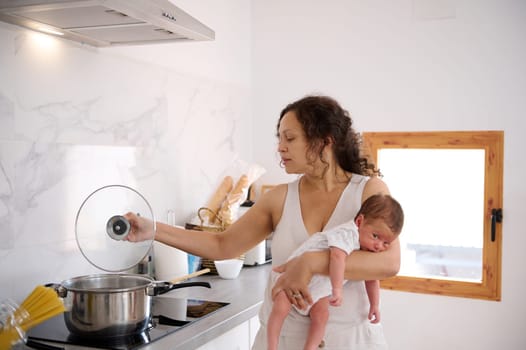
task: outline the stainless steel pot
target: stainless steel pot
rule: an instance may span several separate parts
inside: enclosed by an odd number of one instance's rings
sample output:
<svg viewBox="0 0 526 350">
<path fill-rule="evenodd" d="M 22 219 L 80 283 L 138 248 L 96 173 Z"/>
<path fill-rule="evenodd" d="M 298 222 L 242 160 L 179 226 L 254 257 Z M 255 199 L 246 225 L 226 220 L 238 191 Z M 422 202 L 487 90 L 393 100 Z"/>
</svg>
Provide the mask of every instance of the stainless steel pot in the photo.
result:
<svg viewBox="0 0 526 350">
<path fill-rule="evenodd" d="M 161 282 L 155 281 L 147 276 L 130 274 L 96 274 L 77 277 L 64 281 L 60 284 L 52 284 L 58 295 L 63 298 L 67 310 L 64 314 L 65 323 L 72 334 L 81 337 L 108 337 L 135 334 L 144 332 L 149 326 L 151 315 L 152 297 L 179 288 L 198 286 L 210 288 L 210 284 L 206 282 L 190 282 L 173 284 L 169 282 Z"/>
</svg>

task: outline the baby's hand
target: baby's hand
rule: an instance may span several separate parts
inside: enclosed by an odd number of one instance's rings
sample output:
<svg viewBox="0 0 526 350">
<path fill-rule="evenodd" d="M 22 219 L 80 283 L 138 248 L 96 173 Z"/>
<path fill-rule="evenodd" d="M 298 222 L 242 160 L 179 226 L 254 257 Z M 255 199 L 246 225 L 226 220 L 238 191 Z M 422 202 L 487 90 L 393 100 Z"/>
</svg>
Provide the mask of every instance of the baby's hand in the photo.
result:
<svg viewBox="0 0 526 350">
<path fill-rule="evenodd" d="M 369 319 L 371 323 L 375 324 L 380 322 L 380 311 L 378 306 L 371 306 L 369 311 L 368 318 Z"/>
<path fill-rule="evenodd" d="M 341 288 L 337 288 L 332 290 L 332 294 L 329 298 L 329 304 L 332 306 L 340 306 L 342 302 L 342 290 Z"/>
</svg>

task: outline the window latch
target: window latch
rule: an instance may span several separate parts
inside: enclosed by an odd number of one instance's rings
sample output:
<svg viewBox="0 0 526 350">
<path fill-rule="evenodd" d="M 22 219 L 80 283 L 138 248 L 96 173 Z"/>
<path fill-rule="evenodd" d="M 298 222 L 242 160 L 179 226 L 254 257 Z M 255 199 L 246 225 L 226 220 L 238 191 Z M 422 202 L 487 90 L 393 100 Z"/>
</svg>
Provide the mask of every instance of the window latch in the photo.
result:
<svg viewBox="0 0 526 350">
<path fill-rule="evenodd" d="M 491 241 L 493 242 L 495 241 L 496 231 L 496 223 L 501 223 L 503 218 L 502 212 L 502 208 L 493 208 L 491 212 L 492 213 L 491 218 Z"/>
</svg>

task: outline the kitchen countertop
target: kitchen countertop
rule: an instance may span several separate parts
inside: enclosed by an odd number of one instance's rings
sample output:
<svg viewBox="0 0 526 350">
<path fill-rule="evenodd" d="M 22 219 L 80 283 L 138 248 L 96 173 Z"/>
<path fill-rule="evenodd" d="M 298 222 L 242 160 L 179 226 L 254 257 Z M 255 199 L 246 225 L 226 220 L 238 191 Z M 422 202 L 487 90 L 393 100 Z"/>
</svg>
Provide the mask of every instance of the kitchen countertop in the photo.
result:
<svg viewBox="0 0 526 350">
<path fill-rule="evenodd" d="M 231 303 L 204 318 L 141 348 L 141 350 L 153 350 L 168 349 L 173 350 L 194 349 L 208 342 L 257 315 L 262 302 L 268 274 L 271 269 L 271 263 L 259 266 L 245 266 L 237 279 L 229 280 L 222 279 L 218 276 L 209 274 L 193 278 L 187 281 L 205 281 L 210 283 L 212 288 L 193 287 L 176 289 L 157 298 L 187 298 L 226 302 Z M 60 344 L 66 349 L 94 349 L 85 347 Z M 31 349 L 25 346 L 17 346 L 12 349 Z"/>
<path fill-rule="evenodd" d="M 149 350 L 168 349 L 174 350 L 183 349 L 194 349 L 214 339 L 229 330 L 257 315 L 262 302 L 268 276 L 271 269 L 271 264 L 252 267 L 245 266 L 237 279 L 231 280 L 222 279 L 216 275 L 205 275 L 191 279 L 191 281 L 208 281 L 213 288 L 186 288 L 178 289 L 168 293 L 170 297 L 202 299 L 217 301 L 229 302 L 229 305 L 208 316 L 149 345 L 141 349 Z"/>
</svg>

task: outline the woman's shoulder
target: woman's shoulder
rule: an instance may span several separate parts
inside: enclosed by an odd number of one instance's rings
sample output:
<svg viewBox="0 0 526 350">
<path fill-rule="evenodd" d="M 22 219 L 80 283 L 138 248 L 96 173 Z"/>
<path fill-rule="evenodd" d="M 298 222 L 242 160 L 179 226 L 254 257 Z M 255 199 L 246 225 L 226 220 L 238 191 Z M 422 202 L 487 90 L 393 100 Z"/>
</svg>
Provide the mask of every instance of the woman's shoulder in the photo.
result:
<svg viewBox="0 0 526 350">
<path fill-rule="evenodd" d="M 267 187 L 257 200 L 256 202 L 264 203 L 264 204 L 273 208 L 277 206 L 281 206 L 285 200 L 288 189 L 288 184 L 284 183 L 285 184 L 278 184 Z"/>
<path fill-rule="evenodd" d="M 271 185 L 262 185 L 261 189 L 262 189 L 261 197 L 278 197 L 286 195 L 289 188 L 289 186 L 298 186 L 299 180 L 299 178 L 290 182 Z"/>
<path fill-rule="evenodd" d="M 283 210 L 287 196 L 288 190 L 288 183 L 274 185 L 265 191 L 256 201 L 255 205 L 262 210 L 270 215 L 272 219 L 272 226 L 274 230 L 276 226 L 279 221 L 280 221 Z"/>
<path fill-rule="evenodd" d="M 275 196 L 276 194 L 285 192 L 286 193 L 289 184 L 287 183 L 281 183 L 283 184 L 269 185 L 265 186 L 267 187 L 264 193 L 262 193 L 262 197 L 265 196 Z"/>
<path fill-rule="evenodd" d="M 388 187 L 383 180 L 376 176 L 373 176 L 369 178 L 365 184 L 362 196 L 362 201 L 375 194 L 384 193 L 384 194 L 388 194 L 390 193 Z"/>
</svg>

